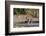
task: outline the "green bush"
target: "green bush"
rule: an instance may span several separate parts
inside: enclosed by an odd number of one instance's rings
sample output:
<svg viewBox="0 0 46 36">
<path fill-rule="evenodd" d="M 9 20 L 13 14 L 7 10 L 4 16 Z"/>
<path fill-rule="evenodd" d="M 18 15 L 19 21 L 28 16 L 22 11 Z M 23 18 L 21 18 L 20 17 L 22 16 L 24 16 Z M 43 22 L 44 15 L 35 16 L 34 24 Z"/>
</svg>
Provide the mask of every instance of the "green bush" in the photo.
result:
<svg viewBox="0 0 46 36">
<path fill-rule="evenodd" d="M 21 14 L 26 14 L 25 9 L 19 8 L 14 8 L 14 14 L 18 15 Z"/>
<path fill-rule="evenodd" d="M 37 14 L 40 14 L 36 12 L 39 12 L 38 9 L 30 9 L 18 8 L 14 8 L 14 15 L 19 15 L 24 14 L 22 15 L 26 14 L 30 15 L 34 17 L 37 17 Z"/>
</svg>

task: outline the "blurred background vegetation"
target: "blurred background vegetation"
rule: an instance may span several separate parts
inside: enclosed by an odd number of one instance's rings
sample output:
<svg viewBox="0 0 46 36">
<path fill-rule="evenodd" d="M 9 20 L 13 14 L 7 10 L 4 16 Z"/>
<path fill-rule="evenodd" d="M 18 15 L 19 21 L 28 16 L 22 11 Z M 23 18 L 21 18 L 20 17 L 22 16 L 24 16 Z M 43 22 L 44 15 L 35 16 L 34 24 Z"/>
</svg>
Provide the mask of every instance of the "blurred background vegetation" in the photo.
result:
<svg viewBox="0 0 46 36">
<path fill-rule="evenodd" d="M 14 15 L 32 15 L 34 17 L 39 17 L 39 9 L 32 9 L 26 8 L 28 9 L 22 8 L 14 8 Z"/>
</svg>

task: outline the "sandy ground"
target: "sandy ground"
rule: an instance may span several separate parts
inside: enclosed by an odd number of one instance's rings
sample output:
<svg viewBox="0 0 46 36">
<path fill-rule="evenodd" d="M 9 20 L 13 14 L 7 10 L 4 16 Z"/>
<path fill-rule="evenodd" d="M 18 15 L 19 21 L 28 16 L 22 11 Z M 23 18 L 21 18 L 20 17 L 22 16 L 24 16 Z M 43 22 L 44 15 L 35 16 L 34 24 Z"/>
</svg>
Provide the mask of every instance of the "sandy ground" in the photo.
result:
<svg viewBox="0 0 46 36">
<path fill-rule="evenodd" d="M 38 22 L 33 23 L 35 22 L 27 23 L 26 23 L 23 21 L 27 21 L 26 16 L 28 15 L 22 15 L 16 16 L 15 14 L 13 20 L 14 20 L 13 24 L 14 22 L 14 27 L 38 27 L 39 26 L 39 19 L 37 18 L 32 18 L 32 16 L 27 17 L 28 19 L 29 17 L 29 21 L 38 21 Z M 24 23 L 20 23 L 19 25 L 19 23 L 17 24 L 16 22 L 22 22 Z M 33 20 L 31 20 L 31 19 L 32 19 Z"/>
</svg>

